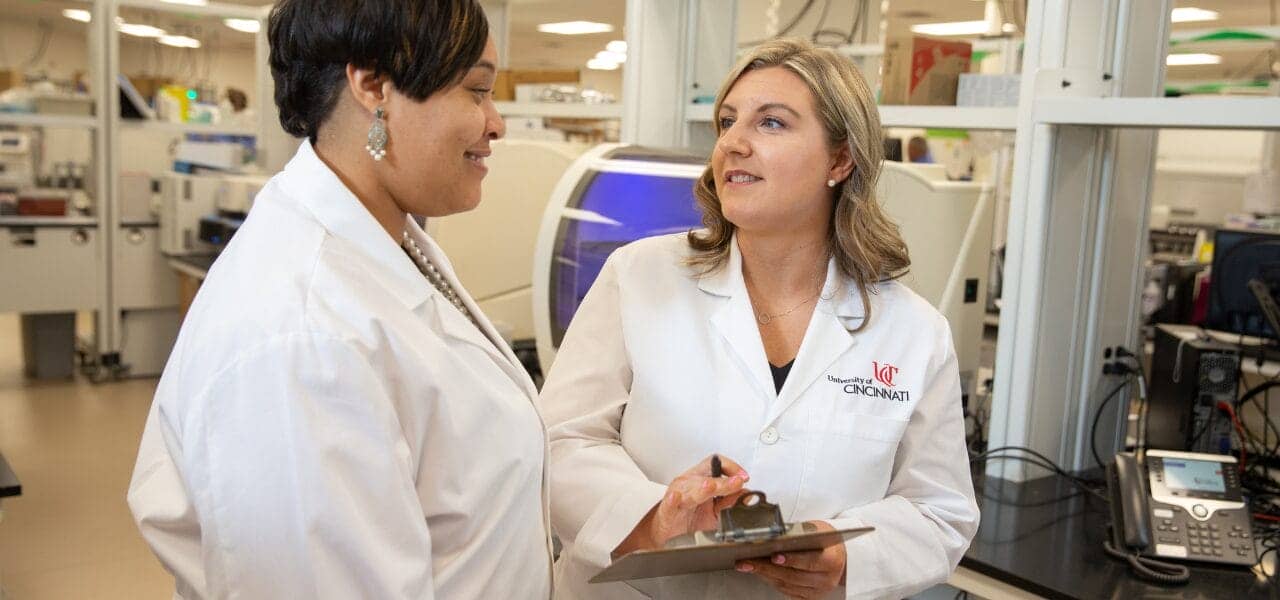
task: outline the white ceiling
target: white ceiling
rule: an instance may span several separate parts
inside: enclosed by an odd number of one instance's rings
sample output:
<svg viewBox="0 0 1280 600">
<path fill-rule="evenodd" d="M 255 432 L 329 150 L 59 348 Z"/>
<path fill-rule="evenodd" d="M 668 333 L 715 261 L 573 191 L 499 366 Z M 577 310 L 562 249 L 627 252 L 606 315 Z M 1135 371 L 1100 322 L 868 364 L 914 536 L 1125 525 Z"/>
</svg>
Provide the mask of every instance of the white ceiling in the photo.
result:
<svg viewBox="0 0 1280 600">
<path fill-rule="evenodd" d="M 579 69 L 610 40 L 623 38 L 626 0 L 508 0 L 511 42 L 510 63 L 513 68 Z M 215 19 L 128 9 L 121 11 L 126 20 L 151 24 L 206 40 L 206 45 L 219 49 L 252 49 L 253 36 L 228 29 Z M 1274 48 L 1254 47 L 1213 50 L 1224 57 L 1222 66 L 1171 67 L 1168 80 L 1246 79 L 1266 74 L 1278 57 Z M 888 23 L 891 35 L 917 23 L 982 19 L 984 2 L 971 0 L 889 0 Z M 1173 30 L 1268 25 L 1280 18 L 1280 0 L 1176 0 L 1176 6 L 1194 6 L 1220 12 L 1219 21 L 1175 25 Z M 56 28 L 83 31 L 85 27 L 59 15 L 62 8 L 84 8 L 88 3 L 74 0 L 0 0 L 0 18 L 37 22 L 42 19 Z M 792 33 L 806 36 L 818 28 L 818 15 L 824 4 L 830 3 L 823 29 L 848 29 L 855 5 L 867 0 L 814 0 L 814 8 Z M 614 25 L 614 33 L 572 36 L 538 33 L 535 27 L 540 23 L 585 19 Z M 738 0 L 739 39 L 753 39 L 763 33 L 763 14 L 770 0 Z M 779 20 L 785 24 L 796 15 L 806 0 L 783 0 Z M 261 6 L 271 3 L 261 0 L 220 0 L 228 3 Z M 1022 0 L 1008 0 L 1004 4 L 1021 16 Z M 22 50 L 8 49 L 11 54 Z"/>
</svg>

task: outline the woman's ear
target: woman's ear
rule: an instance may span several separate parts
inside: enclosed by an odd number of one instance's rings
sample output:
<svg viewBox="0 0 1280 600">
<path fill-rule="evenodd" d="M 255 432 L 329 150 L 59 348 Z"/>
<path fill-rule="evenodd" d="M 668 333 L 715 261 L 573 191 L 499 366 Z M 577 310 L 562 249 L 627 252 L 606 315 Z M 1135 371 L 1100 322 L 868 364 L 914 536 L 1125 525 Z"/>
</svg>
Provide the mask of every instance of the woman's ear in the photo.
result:
<svg viewBox="0 0 1280 600">
<path fill-rule="evenodd" d="M 855 166 L 851 152 L 847 144 L 840 144 L 833 152 L 829 171 L 828 178 L 837 182 L 842 182 L 849 177 L 854 170 Z"/>
<path fill-rule="evenodd" d="M 372 70 L 360 68 L 352 64 L 348 64 L 346 68 L 346 77 L 349 90 L 356 102 L 366 110 L 372 112 L 387 101 L 391 85 L 387 77 Z"/>
</svg>

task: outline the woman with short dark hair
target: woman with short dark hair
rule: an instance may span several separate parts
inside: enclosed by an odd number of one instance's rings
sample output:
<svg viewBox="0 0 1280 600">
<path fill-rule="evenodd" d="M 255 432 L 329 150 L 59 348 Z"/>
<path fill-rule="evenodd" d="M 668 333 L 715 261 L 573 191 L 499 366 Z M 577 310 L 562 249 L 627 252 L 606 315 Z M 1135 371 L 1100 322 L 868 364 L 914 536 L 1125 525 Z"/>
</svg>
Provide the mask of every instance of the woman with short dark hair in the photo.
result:
<svg viewBox="0 0 1280 600">
<path fill-rule="evenodd" d="M 190 310 L 152 402 L 128 499 L 143 535 L 175 579 L 178 598 L 547 598 L 551 588 L 546 482 L 546 446 L 532 383 L 512 352 L 455 278 L 448 260 L 412 216 L 444 216 L 476 207 L 491 141 L 501 137 L 505 129 L 492 101 L 496 56 L 484 14 L 474 0 L 281 0 L 271 12 L 268 29 L 276 102 L 285 131 L 305 139 L 291 162 L 259 194 L 245 223 L 212 268 Z"/>
</svg>

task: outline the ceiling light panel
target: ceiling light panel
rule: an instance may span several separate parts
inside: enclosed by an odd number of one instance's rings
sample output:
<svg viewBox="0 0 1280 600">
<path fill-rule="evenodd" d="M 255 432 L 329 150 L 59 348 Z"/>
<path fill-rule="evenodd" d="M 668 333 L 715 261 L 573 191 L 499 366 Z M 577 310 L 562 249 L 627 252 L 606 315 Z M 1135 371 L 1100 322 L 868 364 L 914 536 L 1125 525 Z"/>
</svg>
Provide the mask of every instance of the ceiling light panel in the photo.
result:
<svg viewBox="0 0 1280 600">
<path fill-rule="evenodd" d="M 612 32 L 614 28 L 611 24 L 583 21 L 569 21 L 571 22 L 547 23 L 541 24 L 537 26 L 538 32 L 566 35 L 577 35 Z"/>
<path fill-rule="evenodd" d="M 1167 55 L 1166 62 L 1167 66 L 1214 65 L 1222 63 L 1222 58 L 1220 55 L 1199 53 L 1179 53 Z"/>
<path fill-rule="evenodd" d="M 911 27 L 912 32 L 928 35 L 946 36 L 979 35 L 989 33 L 989 24 L 984 20 L 974 21 L 950 22 L 919 24 Z"/>
<path fill-rule="evenodd" d="M 1183 7 L 1181 8 L 1173 8 L 1171 16 L 1171 22 L 1176 23 L 1197 22 L 1219 20 L 1219 12 L 1193 7 Z"/>
</svg>

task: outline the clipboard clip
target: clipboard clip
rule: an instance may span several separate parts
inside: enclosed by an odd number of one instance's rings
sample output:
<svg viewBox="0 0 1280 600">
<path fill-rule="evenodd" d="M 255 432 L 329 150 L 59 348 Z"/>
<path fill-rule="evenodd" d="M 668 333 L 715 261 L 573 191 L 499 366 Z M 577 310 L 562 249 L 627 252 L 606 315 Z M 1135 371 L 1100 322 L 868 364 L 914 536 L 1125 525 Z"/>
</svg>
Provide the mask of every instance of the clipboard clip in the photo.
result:
<svg viewBox="0 0 1280 600">
<path fill-rule="evenodd" d="M 765 493 L 754 491 L 741 496 L 734 506 L 720 510 L 719 529 L 715 535 L 715 539 L 720 542 L 748 542 L 772 539 L 786 533 L 786 527 L 779 506 L 768 502 Z"/>
</svg>

